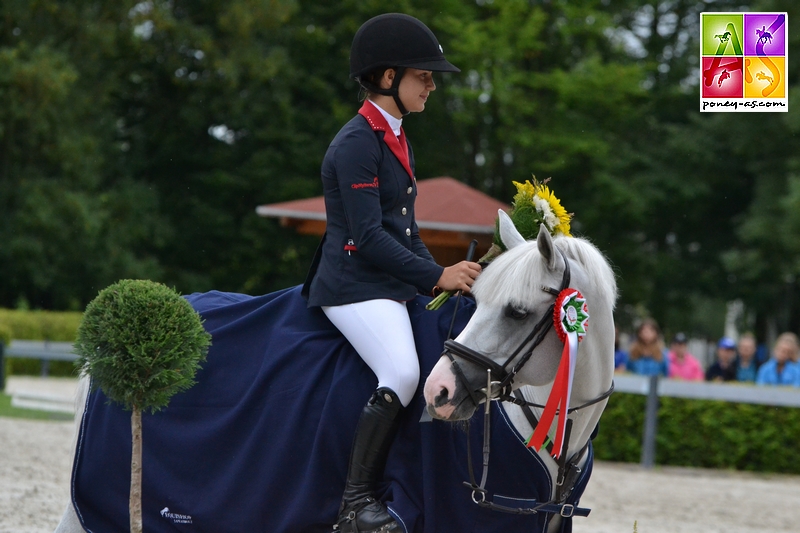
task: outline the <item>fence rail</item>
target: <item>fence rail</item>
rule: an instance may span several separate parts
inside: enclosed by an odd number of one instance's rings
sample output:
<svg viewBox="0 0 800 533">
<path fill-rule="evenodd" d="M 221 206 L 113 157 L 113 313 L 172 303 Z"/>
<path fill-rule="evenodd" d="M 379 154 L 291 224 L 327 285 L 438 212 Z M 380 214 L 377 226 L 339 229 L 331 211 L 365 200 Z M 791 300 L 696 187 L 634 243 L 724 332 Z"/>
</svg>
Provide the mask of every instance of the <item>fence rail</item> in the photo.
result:
<svg viewBox="0 0 800 533">
<path fill-rule="evenodd" d="M 653 468 L 655 461 L 655 455 L 658 411 L 659 403 L 658 398 L 662 396 L 670 397 L 745 403 L 800 408 L 800 388 L 766 387 L 744 384 L 733 384 L 696 382 L 662 379 L 658 376 L 650 376 L 616 375 L 614 379 L 616 392 L 647 395 L 641 458 L 641 465 L 645 468 Z"/>
<path fill-rule="evenodd" d="M 4 358 L 14 358 L 37 359 L 41 361 L 41 376 L 46 377 L 49 373 L 49 369 L 50 361 L 75 361 L 78 357 L 73 350 L 73 343 L 68 342 L 35 341 L 23 340 L 12 340 L 8 346 L 3 346 L 0 341 L 0 390 L 2 390 L 4 383 L 4 373 L 5 369 Z"/>
</svg>

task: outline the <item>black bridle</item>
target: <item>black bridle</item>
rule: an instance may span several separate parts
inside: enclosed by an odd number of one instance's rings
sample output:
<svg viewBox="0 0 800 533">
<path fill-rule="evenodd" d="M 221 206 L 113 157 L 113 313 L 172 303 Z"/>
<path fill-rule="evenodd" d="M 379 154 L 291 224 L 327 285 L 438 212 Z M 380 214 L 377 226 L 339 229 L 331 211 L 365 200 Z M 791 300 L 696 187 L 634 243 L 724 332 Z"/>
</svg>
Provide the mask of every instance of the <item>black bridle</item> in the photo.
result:
<svg viewBox="0 0 800 533">
<path fill-rule="evenodd" d="M 476 393 L 483 393 L 485 402 L 483 449 L 483 467 L 481 483 L 477 483 L 473 471 L 469 438 L 467 442 L 468 468 L 471 481 L 463 483 L 472 489 L 472 499 L 479 506 L 501 512 L 516 514 L 535 514 L 539 512 L 557 514 L 567 518 L 574 516 L 587 516 L 590 509 L 580 508 L 565 502 L 572 489 L 564 486 L 568 477 L 572 483 L 581 471 L 577 464 L 588 444 L 576 454 L 574 461 L 569 461 L 568 452 L 569 434 L 572 420 L 567 420 L 567 434 L 562 454 L 558 462 L 557 499 L 546 502 L 533 502 L 533 507 L 510 507 L 487 501 L 488 492 L 485 488 L 487 479 L 490 450 L 490 408 L 491 400 L 509 401 L 526 409 L 530 407 L 544 408 L 544 406 L 526 401 L 521 394 L 512 395 L 512 385 L 517 374 L 532 356 L 535 349 L 543 340 L 552 327 L 555 308 L 555 300 L 526 337 L 501 366 L 483 354 L 451 339 L 445 341 L 443 354 L 450 359 L 454 372 L 466 390 L 477 409 L 481 400 Z M 487 378 L 485 388 L 473 390 L 454 355 L 486 371 Z M 559 290 L 542 284 L 541 289 L 557 298 L 561 292 L 569 286 L 571 277 L 569 262 L 564 252 L 558 249 L 565 265 Z M 567 414 L 600 402 L 613 394 L 614 382 L 604 394 L 577 407 L 567 409 Z M 507 369 L 527 346 L 531 346 L 508 371 Z"/>
<path fill-rule="evenodd" d="M 443 355 L 449 358 L 455 373 L 466 388 L 472 401 L 477 409 L 481 400 L 476 393 L 482 392 L 487 402 L 493 399 L 517 403 L 520 401 L 511 395 L 512 385 L 517 374 L 532 356 L 535 349 L 543 340 L 553 325 L 554 301 L 545 312 L 529 334 L 501 365 L 481 353 L 451 339 L 445 341 Z M 475 390 L 470 386 L 459 364 L 453 356 L 458 356 L 464 360 L 486 371 L 490 374 L 491 388 Z M 564 253 L 559 249 L 560 253 L 565 265 L 560 288 L 556 289 L 542 285 L 540 288 L 556 297 L 569 286 L 571 277 L 569 263 Z M 506 369 L 529 344 L 531 348 L 518 360 L 510 370 Z M 491 379 L 496 376 L 496 381 Z"/>
</svg>

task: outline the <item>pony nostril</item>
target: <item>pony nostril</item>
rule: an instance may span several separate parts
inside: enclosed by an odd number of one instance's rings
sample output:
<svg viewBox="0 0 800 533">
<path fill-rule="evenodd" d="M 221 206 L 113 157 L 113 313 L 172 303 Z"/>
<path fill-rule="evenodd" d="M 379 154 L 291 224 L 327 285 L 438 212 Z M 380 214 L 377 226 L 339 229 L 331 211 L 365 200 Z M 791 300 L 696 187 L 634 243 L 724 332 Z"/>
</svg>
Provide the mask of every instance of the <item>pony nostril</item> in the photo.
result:
<svg viewBox="0 0 800 533">
<path fill-rule="evenodd" d="M 448 388 L 442 387 L 440 393 L 435 397 L 434 402 L 434 407 L 439 407 L 449 402 L 450 398 L 449 397 L 449 393 Z"/>
</svg>

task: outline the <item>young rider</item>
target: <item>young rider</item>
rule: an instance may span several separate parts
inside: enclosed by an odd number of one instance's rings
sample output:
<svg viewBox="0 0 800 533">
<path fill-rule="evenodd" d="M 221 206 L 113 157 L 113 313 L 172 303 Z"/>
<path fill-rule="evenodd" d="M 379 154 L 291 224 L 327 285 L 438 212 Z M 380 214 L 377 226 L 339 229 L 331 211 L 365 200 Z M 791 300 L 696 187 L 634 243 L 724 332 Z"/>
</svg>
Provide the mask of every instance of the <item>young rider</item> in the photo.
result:
<svg viewBox="0 0 800 533">
<path fill-rule="evenodd" d="M 398 424 L 398 415 L 411 400 L 419 382 L 419 363 L 405 302 L 413 298 L 418 291 L 429 292 L 436 286 L 446 290 L 469 290 L 481 269 L 477 263 L 463 261 L 446 269 L 436 264 L 419 236 L 414 211 L 417 188 L 414 173 L 414 157 L 401 126 L 404 114 L 423 111 L 428 97 L 435 88 L 432 72 L 460 72 L 444 56 L 436 37 L 421 21 L 404 14 L 384 14 L 366 21 L 354 36 L 350 58 L 350 77 L 356 79 L 368 96 L 357 115 L 340 130 L 326 151 L 321 170 L 328 226 L 303 289 L 310 306 L 320 306 L 332 323 L 339 329 L 378 378 L 378 386 L 361 413 L 351 451 L 347 481 L 335 529 L 345 532 L 393 532 L 401 529 L 384 504 L 373 496 Z"/>
</svg>

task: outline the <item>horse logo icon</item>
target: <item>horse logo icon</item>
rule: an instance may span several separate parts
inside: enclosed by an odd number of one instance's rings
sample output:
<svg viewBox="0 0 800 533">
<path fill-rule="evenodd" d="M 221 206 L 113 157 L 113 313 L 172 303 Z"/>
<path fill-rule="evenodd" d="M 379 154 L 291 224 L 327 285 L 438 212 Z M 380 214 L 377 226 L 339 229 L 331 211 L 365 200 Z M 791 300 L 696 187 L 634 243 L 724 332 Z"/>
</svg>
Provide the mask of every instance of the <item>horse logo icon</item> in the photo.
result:
<svg viewBox="0 0 800 533">
<path fill-rule="evenodd" d="M 772 86 L 774 79 L 773 81 L 773 77 L 767 75 L 762 71 L 758 71 L 760 72 L 756 73 L 755 78 L 758 80 L 768 81 L 770 86 L 771 84 Z"/>
<path fill-rule="evenodd" d="M 766 31 L 766 26 L 762 26 L 760 30 L 756 28 L 755 32 L 759 37 L 758 42 L 762 44 L 766 44 L 768 40 L 771 45 L 772 41 L 772 35 L 767 29 Z"/>
<path fill-rule="evenodd" d="M 728 41 L 730 37 L 731 33 L 730 31 L 727 31 L 722 34 L 718 34 L 713 37 L 720 39 L 720 44 Z"/>
<path fill-rule="evenodd" d="M 720 88 L 724 80 L 732 78 L 731 77 L 731 76 L 727 69 L 723 69 L 723 70 L 718 79 L 718 85 Z"/>
<path fill-rule="evenodd" d="M 166 507 L 160 511 L 160 513 L 162 517 L 166 517 L 169 513 L 170 512 L 168 507 Z"/>
</svg>

